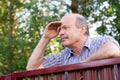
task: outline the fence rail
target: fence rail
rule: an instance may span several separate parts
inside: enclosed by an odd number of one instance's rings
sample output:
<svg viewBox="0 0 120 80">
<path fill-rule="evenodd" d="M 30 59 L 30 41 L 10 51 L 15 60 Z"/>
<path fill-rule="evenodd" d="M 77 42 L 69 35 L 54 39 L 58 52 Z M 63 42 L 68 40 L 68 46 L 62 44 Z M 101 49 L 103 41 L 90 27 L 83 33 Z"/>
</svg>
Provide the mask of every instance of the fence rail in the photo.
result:
<svg viewBox="0 0 120 80">
<path fill-rule="evenodd" d="M 14 73 L 6 75 L 0 76 L 0 80 L 120 80 L 120 57 L 116 57 L 118 58 L 114 58 L 101 60 L 94 61 L 82 63 L 74 64 L 67 65 L 54 67 L 46 68 L 35 70 L 19 72 Z"/>
</svg>

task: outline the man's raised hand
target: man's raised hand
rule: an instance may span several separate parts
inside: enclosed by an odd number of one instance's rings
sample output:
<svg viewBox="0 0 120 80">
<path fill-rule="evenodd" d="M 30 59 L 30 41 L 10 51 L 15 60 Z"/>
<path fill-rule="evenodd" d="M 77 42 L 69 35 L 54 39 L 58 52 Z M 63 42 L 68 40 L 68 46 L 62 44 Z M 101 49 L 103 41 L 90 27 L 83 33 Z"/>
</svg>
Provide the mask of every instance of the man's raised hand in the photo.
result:
<svg viewBox="0 0 120 80">
<path fill-rule="evenodd" d="M 44 38 L 49 39 L 55 38 L 58 34 L 59 33 L 58 28 L 59 27 L 61 26 L 62 22 L 60 21 L 53 21 L 55 22 L 51 22 L 46 26 L 43 36 Z"/>
</svg>

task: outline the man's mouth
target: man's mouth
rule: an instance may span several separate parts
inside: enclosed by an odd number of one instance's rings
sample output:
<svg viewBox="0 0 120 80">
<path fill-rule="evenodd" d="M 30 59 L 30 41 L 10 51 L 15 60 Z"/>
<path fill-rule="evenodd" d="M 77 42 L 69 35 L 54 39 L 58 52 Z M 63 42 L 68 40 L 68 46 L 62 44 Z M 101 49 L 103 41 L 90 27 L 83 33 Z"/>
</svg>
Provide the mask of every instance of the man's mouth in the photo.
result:
<svg viewBox="0 0 120 80">
<path fill-rule="evenodd" d="M 61 40 L 64 41 L 66 39 L 68 39 L 68 36 L 61 36 Z"/>
</svg>

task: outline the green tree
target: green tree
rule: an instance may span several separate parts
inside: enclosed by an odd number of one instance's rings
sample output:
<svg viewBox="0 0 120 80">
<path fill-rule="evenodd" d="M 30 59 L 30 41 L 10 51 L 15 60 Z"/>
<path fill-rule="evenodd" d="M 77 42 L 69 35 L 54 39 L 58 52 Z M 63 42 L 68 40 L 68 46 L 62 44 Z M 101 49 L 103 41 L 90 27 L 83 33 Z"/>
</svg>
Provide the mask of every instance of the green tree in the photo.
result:
<svg viewBox="0 0 120 80">
<path fill-rule="evenodd" d="M 18 54 L 17 51 L 18 51 L 17 44 L 18 44 L 16 36 L 17 26 L 18 28 L 17 24 L 16 19 L 17 21 L 17 17 L 15 17 L 15 13 L 18 12 L 21 8 L 22 10 L 22 5 L 24 3 L 20 1 L 22 0 L 13 1 L 15 0 L 4 0 L 0 1 L 0 49 L 1 47 L 0 52 L 0 74 L 12 73 L 12 72 L 17 70 L 18 69 L 18 65 L 16 65 L 17 61 Z"/>
<path fill-rule="evenodd" d="M 0 48 L 1 46 L 0 53 L 0 74 L 6 74 L 11 73 L 17 71 L 21 71 L 25 70 L 28 59 L 33 50 L 35 46 L 39 40 L 43 32 L 43 30 L 46 24 L 51 21 L 58 20 L 60 17 L 61 16 L 57 14 L 58 12 L 57 8 L 59 7 L 53 3 L 52 3 L 48 6 L 48 3 L 46 3 L 51 1 L 44 2 L 46 1 L 38 1 L 36 0 L 28 2 L 27 1 L 17 0 L 18 1 L 13 0 L 7 1 L 9 0 L 2 0 L 4 1 L 0 1 L 0 14 L 1 12 L 0 19 Z M 49 44 L 47 49 L 46 50 L 46 55 L 52 51 Z M 54 41 L 58 41 L 60 39 L 56 38 L 51 44 L 54 44 Z M 62 48 L 62 46 L 58 47 L 61 48 Z M 39 7 L 37 6 L 42 5 Z M 49 6 L 52 6 L 52 8 L 50 7 Z M 57 52 L 59 52 L 58 50 Z"/>
<path fill-rule="evenodd" d="M 105 1 L 107 0 L 103 0 L 104 4 L 105 2 L 107 2 L 109 6 L 107 7 L 105 7 L 101 10 L 99 11 L 101 12 L 99 16 L 99 18 L 96 18 L 102 21 L 102 23 L 101 27 L 97 28 L 98 33 L 102 35 L 109 35 L 113 36 L 117 41 L 118 39 L 119 44 L 120 42 L 120 12 L 119 14 L 120 10 L 120 7 L 119 9 L 120 5 L 120 0 L 114 0 L 116 1 L 109 0 Z M 99 5 L 103 4 L 103 3 L 99 2 Z"/>
</svg>

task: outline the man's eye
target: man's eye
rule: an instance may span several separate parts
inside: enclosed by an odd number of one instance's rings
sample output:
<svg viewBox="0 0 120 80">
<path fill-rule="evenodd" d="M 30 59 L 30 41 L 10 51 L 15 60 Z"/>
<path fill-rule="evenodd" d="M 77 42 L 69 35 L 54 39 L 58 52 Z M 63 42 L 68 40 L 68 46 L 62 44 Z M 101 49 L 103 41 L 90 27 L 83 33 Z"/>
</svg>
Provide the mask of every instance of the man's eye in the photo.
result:
<svg viewBox="0 0 120 80">
<path fill-rule="evenodd" d="M 64 29 L 68 29 L 70 27 L 64 27 Z"/>
<path fill-rule="evenodd" d="M 58 26 L 57 31 L 60 31 L 62 29 L 59 27 Z"/>
</svg>

